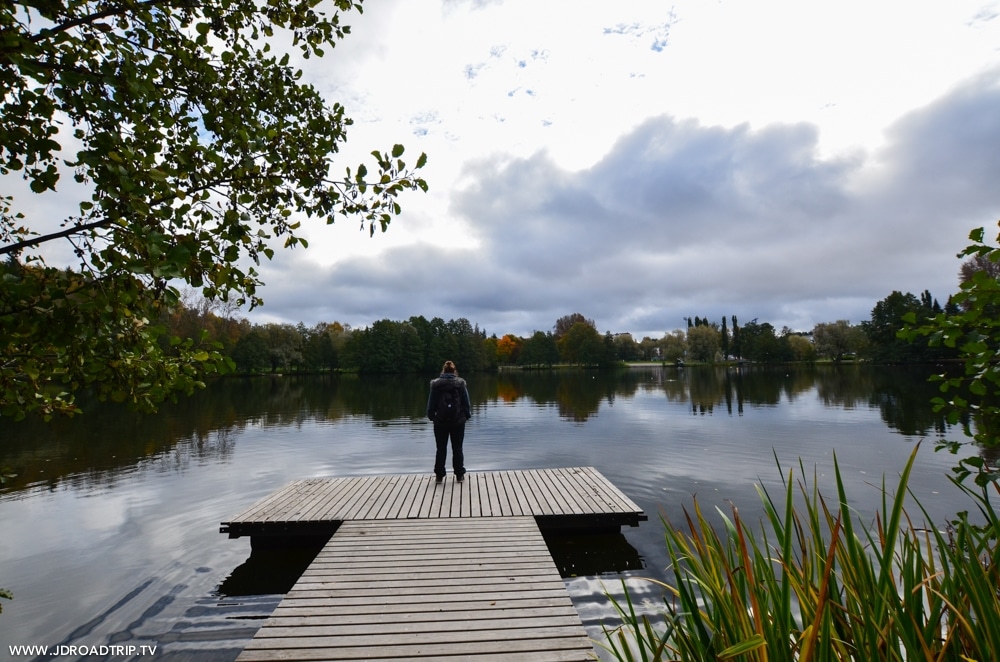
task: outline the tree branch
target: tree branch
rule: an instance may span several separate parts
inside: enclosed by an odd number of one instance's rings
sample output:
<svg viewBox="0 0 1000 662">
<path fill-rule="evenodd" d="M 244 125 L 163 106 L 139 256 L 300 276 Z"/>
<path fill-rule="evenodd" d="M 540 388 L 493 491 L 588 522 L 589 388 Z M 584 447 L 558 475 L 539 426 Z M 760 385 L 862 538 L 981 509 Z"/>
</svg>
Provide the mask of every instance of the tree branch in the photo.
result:
<svg viewBox="0 0 1000 662">
<path fill-rule="evenodd" d="M 29 41 L 36 43 L 48 39 L 54 34 L 65 32 L 77 27 L 95 22 L 102 19 L 127 13 L 132 10 L 128 7 L 123 5 L 122 6 L 112 7 L 102 11 L 76 18 L 42 30 L 37 35 L 32 35 Z M 163 4 L 170 5 L 172 0 L 148 0 L 142 3 L 137 3 L 136 7 L 150 7 Z"/>
<path fill-rule="evenodd" d="M 68 237 L 81 232 L 106 226 L 111 223 L 111 219 L 102 219 L 102 220 L 81 225 L 77 225 L 58 232 L 27 239 L 5 246 L 0 247 L 0 255 L 12 254 L 29 247 L 36 246 L 56 239 Z"/>
</svg>

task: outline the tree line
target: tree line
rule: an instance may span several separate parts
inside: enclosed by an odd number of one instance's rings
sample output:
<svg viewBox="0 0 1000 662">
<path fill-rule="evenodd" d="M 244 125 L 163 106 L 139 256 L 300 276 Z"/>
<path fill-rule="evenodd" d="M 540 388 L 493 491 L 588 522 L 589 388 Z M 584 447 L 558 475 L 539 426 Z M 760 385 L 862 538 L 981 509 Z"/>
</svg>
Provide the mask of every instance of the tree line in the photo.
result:
<svg viewBox="0 0 1000 662">
<path fill-rule="evenodd" d="M 897 336 L 908 314 L 924 320 L 946 311 L 927 290 L 919 295 L 895 291 L 874 305 L 869 319 L 856 324 L 841 320 L 816 324 L 812 330 L 801 332 L 754 319 L 743 322 L 734 315 L 714 320 L 698 316 L 685 319 L 688 327 L 675 329 L 658 338 L 645 337 L 638 341 L 629 333 L 599 332 L 594 321 L 577 312 L 558 319 L 549 331 L 536 330 L 529 336 L 491 334 L 465 318 L 447 320 L 414 316 L 404 320 L 380 319 L 361 329 L 335 321 L 313 325 L 281 323 L 253 324 L 207 301 L 182 301 L 161 319 L 169 337 L 200 338 L 220 349 L 238 374 L 345 371 L 368 373 L 436 372 L 445 360 L 453 360 L 464 373 L 508 367 L 550 367 L 557 364 L 602 367 L 637 361 L 701 363 L 746 362 L 763 363 L 862 360 L 879 363 L 926 363 L 952 358 L 955 352 L 947 347 L 933 347 L 925 338 L 904 339 Z"/>
</svg>

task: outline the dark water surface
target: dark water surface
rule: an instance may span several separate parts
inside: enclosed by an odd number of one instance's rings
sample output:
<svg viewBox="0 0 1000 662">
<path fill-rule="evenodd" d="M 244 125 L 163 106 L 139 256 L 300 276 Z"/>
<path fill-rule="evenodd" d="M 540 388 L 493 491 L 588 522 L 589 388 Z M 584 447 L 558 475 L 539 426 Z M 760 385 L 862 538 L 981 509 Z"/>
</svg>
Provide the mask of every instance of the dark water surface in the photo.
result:
<svg viewBox="0 0 1000 662">
<path fill-rule="evenodd" d="M 0 423 L 0 463 L 18 474 L 0 490 L 0 585 L 15 593 L 0 615 L 0 659 L 28 659 L 12 655 L 10 645 L 85 645 L 156 646 L 156 653 L 136 659 L 233 660 L 310 559 L 307 551 L 251 552 L 249 538 L 231 540 L 218 532 L 220 522 L 295 478 L 432 471 L 434 440 L 424 417 L 427 377 L 284 377 L 225 380 L 150 417 L 100 405 L 81 417 L 48 425 Z M 946 478 L 956 458 L 933 450 L 935 440 L 962 437 L 931 410 L 926 371 L 852 366 L 793 369 L 635 368 L 614 375 L 585 371 L 467 375 L 475 414 L 467 429 L 466 466 L 471 471 L 593 465 L 647 512 L 650 521 L 615 536 L 548 540 L 580 613 L 594 638 L 614 616 L 604 590 L 619 594 L 622 575 L 648 609 L 654 609 L 660 595 L 636 576 L 667 577 L 661 515 L 678 521 L 695 494 L 706 513 L 738 506 L 743 517 L 756 522 L 761 514 L 755 484 L 779 490 L 782 470 L 796 469 L 800 457 L 811 479 L 814 468 L 824 493 L 833 494 L 833 457 L 836 452 L 852 503 L 867 517 L 879 508 L 882 476 L 891 487 L 917 443 L 924 439 L 910 485 L 937 524 L 970 506 Z"/>
</svg>

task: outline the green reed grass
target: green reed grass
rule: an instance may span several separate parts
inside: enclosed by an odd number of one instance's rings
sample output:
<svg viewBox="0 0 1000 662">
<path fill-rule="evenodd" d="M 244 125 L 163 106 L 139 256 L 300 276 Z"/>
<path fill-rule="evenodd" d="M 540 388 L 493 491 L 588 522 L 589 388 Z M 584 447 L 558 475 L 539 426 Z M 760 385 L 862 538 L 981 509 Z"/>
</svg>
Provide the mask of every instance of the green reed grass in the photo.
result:
<svg viewBox="0 0 1000 662">
<path fill-rule="evenodd" d="M 658 583 L 665 589 L 664 607 L 655 619 L 637 612 L 623 581 L 624 601 L 610 597 L 623 625 L 605 629 L 605 640 L 598 643 L 619 660 L 743 660 L 750 661 L 991 660 L 1000 647 L 1000 519 L 990 499 L 1000 494 L 995 484 L 973 488 L 953 480 L 969 497 L 984 524 L 973 525 L 966 511 L 942 530 L 916 528 L 904 504 L 917 449 L 913 450 L 893 492 L 882 482 L 882 506 L 867 518 L 850 507 L 839 467 L 834 457 L 837 498 L 832 503 L 819 492 L 814 472 L 811 487 L 788 472 L 782 500 L 775 500 L 765 487 L 757 487 L 766 514 L 755 531 L 733 506 L 729 515 L 719 511 L 723 523 L 717 530 L 705 518 L 696 499 L 680 528 L 664 518 L 672 581 Z M 929 520 L 923 506 L 914 498 L 915 507 Z"/>
</svg>

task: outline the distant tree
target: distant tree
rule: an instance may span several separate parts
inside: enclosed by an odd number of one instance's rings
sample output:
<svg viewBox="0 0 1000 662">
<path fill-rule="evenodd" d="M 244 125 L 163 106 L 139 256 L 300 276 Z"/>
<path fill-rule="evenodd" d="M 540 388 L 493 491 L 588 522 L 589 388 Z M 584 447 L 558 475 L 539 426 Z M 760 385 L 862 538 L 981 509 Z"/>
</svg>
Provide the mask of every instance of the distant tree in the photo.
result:
<svg viewBox="0 0 1000 662">
<path fill-rule="evenodd" d="M 554 334 L 557 341 L 567 334 L 574 325 L 578 323 L 582 323 L 588 325 L 596 330 L 596 325 L 594 321 L 586 318 L 581 313 L 575 313 L 559 318 L 554 325 Z"/>
<path fill-rule="evenodd" d="M 663 354 L 663 359 L 670 362 L 675 362 L 679 359 L 683 359 L 686 355 L 688 350 L 688 346 L 685 332 L 679 329 L 673 331 L 664 335 L 664 337 L 660 342 Z"/>
<path fill-rule="evenodd" d="M 714 362 L 720 347 L 719 332 L 706 324 L 700 324 L 687 329 L 687 339 L 688 355 L 692 360 L 710 363 Z"/>
<path fill-rule="evenodd" d="M 614 349 L 612 336 L 609 332 L 602 336 L 595 329 L 593 333 L 587 332 L 583 338 L 577 350 L 577 363 L 586 366 L 606 366 L 613 362 L 613 355 Z M 567 338 L 574 333 L 572 328 Z M 588 324 L 583 328 L 592 329 Z"/>
<path fill-rule="evenodd" d="M 974 254 L 961 264 L 959 275 L 959 284 L 971 282 L 976 274 L 982 272 L 989 278 L 996 280 L 1000 280 L 1000 262 L 996 261 L 988 255 L 982 255 Z"/>
<path fill-rule="evenodd" d="M 782 342 L 776 334 L 773 326 L 769 323 L 758 323 L 756 319 L 743 325 L 740 329 L 740 344 L 742 357 L 750 361 L 768 363 L 790 360 L 791 354 L 787 342 Z"/>
<path fill-rule="evenodd" d="M 886 363 L 923 362 L 936 360 L 942 356 L 941 350 L 931 348 L 927 342 L 918 338 L 911 339 L 900 337 L 899 333 L 904 327 L 904 319 L 913 318 L 921 324 L 936 315 L 935 309 L 940 310 L 940 306 L 935 306 L 935 302 L 926 291 L 920 298 L 908 292 L 893 291 L 890 295 L 876 303 L 871 314 L 871 319 L 861 324 L 868 341 L 866 352 L 869 360 Z"/>
<path fill-rule="evenodd" d="M 812 332 L 813 341 L 818 354 L 828 357 L 836 362 L 842 361 L 845 354 L 853 353 L 858 351 L 857 336 L 854 329 L 847 320 L 840 320 L 830 323 L 817 323 Z"/>
<path fill-rule="evenodd" d="M 555 337 L 553 334 L 540 331 L 535 331 L 532 336 L 524 341 L 521 353 L 521 364 L 528 366 L 544 365 L 551 366 L 560 361 L 560 356 Z"/>
<path fill-rule="evenodd" d="M 641 358 L 642 348 L 635 341 L 630 333 L 620 333 L 613 336 L 614 351 L 613 358 L 617 360 L 626 361 L 634 361 Z"/>
<path fill-rule="evenodd" d="M 727 326 L 727 318 L 723 315 L 722 320 L 720 334 L 720 349 L 724 360 L 728 359 L 730 352 L 730 341 L 729 332 Z"/>
<path fill-rule="evenodd" d="M 791 356 L 792 360 L 800 362 L 811 362 L 815 360 L 817 352 L 815 345 L 807 337 L 797 334 L 792 334 L 787 337 L 788 346 L 791 352 Z"/>
<path fill-rule="evenodd" d="M 402 159 L 404 148 L 399 144 L 352 169 L 333 166 L 351 121 L 339 104 L 328 105 L 316 88 L 302 82 L 289 53 L 272 53 L 272 47 L 287 41 L 300 58 L 320 57 L 350 31 L 341 22 L 342 13 L 361 8 L 360 1 L 334 0 L 327 14 L 313 0 L 104 2 L 10 0 L 0 10 L 0 174 L 22 177 L 33 194 L 47 197 L 18 205 L 12 196 L 0 196 L 0 256 L 8 259 L 0 278 L 0 415 L 20 418 L 34 411 L 45 417 L 78 411 L 73 393 L 91 387 L 100 396 L 150 411 L 166 397 L 201 386 L 204 373 L 228 367 L 218 348 L 191 339 L 160 343 L 166 329 L 156 321 L 179 302 L 182 284 L 201 290 L 206 299 L 260 304 L 258 263 L 274 254 L 274 246 L 306 246 L 298 231 L 301 218 L 358 220 L 370 233 L 385 228 L 400 211 L 398 195 L 427 186 Z M 84 197 L 66 217 L 52 218 L 56 186 L 70 170 Z M 72 270 L 45 265 L 51 246 L 63 246 L 76 262 Z"/>
<path fill-rule="evenodd" d="M 654 360 L 662 358 L 662 349 L 659 341 L 646 336 L 639 342 L 640 359 L 649 360 Z"/>
<path fill-rule="evenodd" d="M 302 354 L 303 338 L 299 329 L 295 325 L 270 323 L 262 326 L 262 331 L 267 350 L 270 371 L 275 373 L 296 369 L 302 364 Z"/>
<path fill-rule="evenodd" d="M 740 330 L 736 315 L 732 315 L 732 339 L 730 349 L 731 354 L 738 359 L 743 357 L 742 351 Z"/>
<path fill-rule="evenodd" d="M 261 328 L 255 326 L 240 337 L 233 349 L 231 357 L 235 364 L 237 371 L 245 373 L 263 372 L 270 369 L 270 360 L 266 338 Z"/>
<path fill-rule="evenodd" d="M 576 323 L 560 338 L 556 340 L 561 360 L 567 363 L 593 365 L 600 363 L 603 345 L 601 338 L 595 327 L 588 322 L 582 321 Z"/>
<path fill-rule="evenodd" d="M 497 356 L 498 360 L 501 365 L 517 364 L 520 358 L 521 351 L 524 341 L 520 338 L 512 334 L 506 334 L 497 341 Z"/>
<path fill-rule="evenodd" d="M 303 337 L 302 351 L 303 359 L 303 368 L 310 371 L 328 371 L 333 369 L 335 361 L 332 339 L 327 332 L 327 326 L 324 322 L 307 329 L 304 324 L 300 323 L 297 328 Z"/>
<path fill-rule="evenodd" d="M 499 338 L 494 334 L 482 340 L 483 350 L 483 354 L 486 358 L 486 364 L 483 368 L 490 370 L 494 370 L 499 366 L 498 351 Z"/>
</svg>

